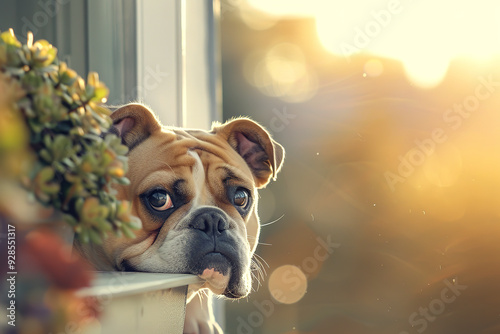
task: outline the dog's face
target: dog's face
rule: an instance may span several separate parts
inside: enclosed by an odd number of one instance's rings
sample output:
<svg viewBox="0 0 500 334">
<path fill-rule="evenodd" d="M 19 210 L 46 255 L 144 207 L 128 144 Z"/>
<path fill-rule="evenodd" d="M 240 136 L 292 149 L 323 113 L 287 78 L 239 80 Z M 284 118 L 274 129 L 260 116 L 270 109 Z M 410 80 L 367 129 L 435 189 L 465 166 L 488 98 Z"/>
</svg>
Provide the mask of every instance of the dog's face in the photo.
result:
<svg viewBox="0 0 500 334">
<path fill-rule="evenodd" d="M 115 126 L 110 130 L 122 138 L 123 143 L 129 147 L 129 170 L 127 175 L 131 183 L 127 186 L 117 186 L 118 198 L 131 201 L 133 214 L 142 220 L 142 229 L 136 232 L 136 239 L 120 238 L 110 235 L 99 248 L 80 246 L 82 252 L 101 270 L 113 268 L 118 270 L 194 274 L 200 276 L 205 282 L 200 288 L 208 287 L 215 293 L 234 298 L 246 296 L 250 292 L 251 278 L 251 259 L 259 238 L 259 220 L 257 214 L 257 189 L 265 186 L 280 169 L 285 152 L 278 143 L 274 142 L 266 131 L 256 123 L 247 119 L 239 119 L 214 127 L 211 132 L 162 127 L 151 112 L 141 105 L 132 104 L 120 108 L 111 115 Z"/>
</svg>

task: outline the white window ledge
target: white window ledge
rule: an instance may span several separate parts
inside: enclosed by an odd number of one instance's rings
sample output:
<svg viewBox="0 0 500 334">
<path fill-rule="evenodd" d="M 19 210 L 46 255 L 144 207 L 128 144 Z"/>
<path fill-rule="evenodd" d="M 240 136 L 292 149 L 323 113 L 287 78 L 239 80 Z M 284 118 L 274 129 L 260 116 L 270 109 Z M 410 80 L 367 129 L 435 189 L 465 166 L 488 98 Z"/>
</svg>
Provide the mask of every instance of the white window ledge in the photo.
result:
<svg viewBox="0 0 500 334">
<path fill-rule="evenodd" d="M 122 334 L 131 333 L 182 333 L 185 315 L 186 296 L 188 285 L 201 282 L 199 277 L 192 275 L 132 272 L 98 272 L 91 286 L 77 291 L 77 296 L 95 298 L 101 315 L 97 324 L 88 326 L 84 332 L 85 334 L 104 333 L 118 333 Z"/>
</svg>

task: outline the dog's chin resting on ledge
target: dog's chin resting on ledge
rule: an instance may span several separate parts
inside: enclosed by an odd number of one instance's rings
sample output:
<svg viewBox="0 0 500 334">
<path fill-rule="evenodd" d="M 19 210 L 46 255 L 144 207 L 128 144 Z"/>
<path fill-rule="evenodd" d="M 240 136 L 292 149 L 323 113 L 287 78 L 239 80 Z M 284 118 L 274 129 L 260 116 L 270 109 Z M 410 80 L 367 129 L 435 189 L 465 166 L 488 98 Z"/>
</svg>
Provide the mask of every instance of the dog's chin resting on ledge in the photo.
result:
<svg viewBox="0 0 500 334">
<path fill-rule="evenodd" d="M 275 179 L 284 159 L 284 148 L 273 140 L 267 131 L 254 121 L 244 118 L 234 119 L 223 124 L 215 124 L 211 131 L 164 127 L 149 109 L 139 104 L 128 104 L 112 113 L 113 125 L 109 131 L 121 137 L 123 144 L 129 147 L 128 159 L 129 169 L 127 175 L 130 185 L 115 185 L 118 199 L 129 200 L 132 205 L 132 214 L 140 218 L 143 227 L 135 232 L 135 238 L 118 237 L 110 233 L 102 245 L 94 245 L 75 243 L 75 247 L 98 270 L 112 270 L 194 274 L 202 278 L 202 283 L 189 286 L 184 333 L 221 333 L 220 327 L 214 322 L 207 297 L 199 291 L 207 289 L 216 294 L 232 299 L 246 297 L 251 289 L 251 261 L 259 238 L 259 220 L 257 215 L 258 189 L 265 187 L 271 179 Z"/>
</svg>

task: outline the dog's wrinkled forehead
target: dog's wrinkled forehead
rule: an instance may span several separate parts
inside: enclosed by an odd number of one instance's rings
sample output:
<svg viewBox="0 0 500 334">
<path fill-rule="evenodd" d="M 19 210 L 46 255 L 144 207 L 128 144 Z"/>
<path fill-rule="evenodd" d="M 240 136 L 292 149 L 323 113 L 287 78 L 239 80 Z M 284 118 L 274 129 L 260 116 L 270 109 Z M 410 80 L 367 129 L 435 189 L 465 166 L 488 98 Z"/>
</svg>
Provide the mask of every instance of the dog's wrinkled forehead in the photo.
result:
<svg viewBox="0 0 500 334">
<path fill-rule="evenodd" d="M 200 182 L 206 179 L 207 175 L 214 172 L 217 169 L 222 169 L 224 173 L 232 176 L 236 173 L 245 175 L 250 183 L 253 178 L 253 174 L 251 169 L 248 165 L 245 160 L 237 151 L 233 149 L 227 141 L 221 141 L 219 136 L 212 132 L 197 130 L 190 130 L 186 131 L 181 129 L 176 129 L 172 130 L 166 129 L 166 131 L 173 131 L 176 136 L 176 141 L 171 144 L 175 145 L 180 145 L 186 147 L 185 155 L 193 159 L 184 158 L 191 168 L 194 179 Z"/>
<path fill-rule="evenodd" d="M 276 176 L 281 167 L 284 157 L 284 148 L 273 140 L 268 132 L 256 122 L 244 118 L 232 120 L 222 124 L 214 124 L 211 131 L 195 130 L 188 130 L 177 128 L 164 128 L 154 114 L 150 110 L 139 104 L 129 104 L 115 111 L 111 116 L 113 120 L 112 132 L 121 137 L 123 144 L 129 147 L 129 157 L 133 159 L 138 158 L 138 154 L 147 159 L 148 169 L 157 169 L 155 161 L 160 159 L 163 164 L 173 170 L 178 167 L 192 167 L 196 162 L 195 157 L 187 152 L 192 151 L 198 153 L 205 170 L 210 170 L 210 166 L 224 164 L 236 166 L 246 174 L 252 177 L 256 188 L 263 188 Z"/>
<path fill-rule="evenodd" d="M 194 135 L 182 130 L 163 128 L 162 130 L 150 135 L 150 139 L 142 142 L 129 152 L 129 169 L 128 176 L 131 181 L 131 194 L 140 194 L 157 184 L 163 185 L 166 189 L 171 188 L 176 181 L 182 180 L 190 195 L 195 196 L 201 193 L 204 187 L 209 187 L 211 190 L 226 179 L 236 179 L 251 189 L 255 188 L 254 178 L 251 170 L 240 155 L 226 142 L 217 141 L 216 135 L 207 132 L 197 131 Z"/>
<path fill-rule="evenodd" d="M 194 190 L 195 195 L 192 201 L 193 208 L 201 204 L 201 197 L 204 186 L 206 182 L 206 175 L 205 170 L 203 164 L 199 155 L 196 151 L 190 150 L 186 153 L 194 157 L 195 161 L 192 170 L 192 174 Z"/>
</svg>

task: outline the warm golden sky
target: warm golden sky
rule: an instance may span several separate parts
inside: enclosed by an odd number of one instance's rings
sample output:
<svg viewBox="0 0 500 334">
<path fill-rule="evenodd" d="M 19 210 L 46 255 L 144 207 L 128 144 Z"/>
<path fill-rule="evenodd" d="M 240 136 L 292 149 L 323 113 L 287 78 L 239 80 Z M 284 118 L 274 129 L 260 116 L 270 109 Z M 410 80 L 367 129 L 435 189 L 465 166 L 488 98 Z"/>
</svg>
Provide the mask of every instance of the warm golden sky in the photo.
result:
<svg viewBox="0 0 500 334">
<path fill-rule="evenodd" d="M 347 57 L 360 52 L 368 52 L 380 56 L 402 60 L 409 78 L 414 83 L 423 87 L 429 87 L 437 85 L 446 73 L 450 60 L 458 56 L 467 56 L 481 59 L 486 59 L 500 51 L 500 2 L 493 0 L 463 0 L 459 1 L 447 0 L 434 1 L 428 0 L 354 0 L 350 1 L 292 0 L 247 0 L 249 7 L 268 13 L 271 17 L 296 16 L 306 16 L 315 18 L 318 37 L 326 49 L 333 53 Z M 271 19 L 264 23 L 261 18 L 259 22 L 254 22 L 256 28 L 262 28 L 273 23 Z"/>
</svg>

